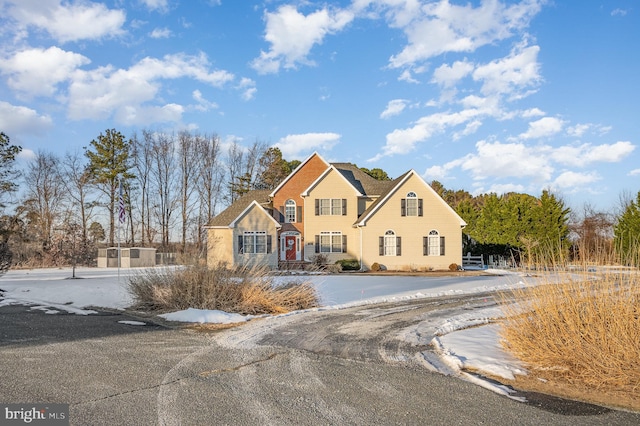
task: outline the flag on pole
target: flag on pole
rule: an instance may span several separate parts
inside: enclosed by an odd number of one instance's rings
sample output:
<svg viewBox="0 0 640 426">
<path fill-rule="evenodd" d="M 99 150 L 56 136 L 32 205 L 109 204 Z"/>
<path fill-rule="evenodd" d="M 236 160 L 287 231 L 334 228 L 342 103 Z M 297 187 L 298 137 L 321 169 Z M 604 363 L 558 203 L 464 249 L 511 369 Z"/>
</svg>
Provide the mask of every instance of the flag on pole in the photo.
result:
<svg viewBox="0 0 640 426">
<path fill-rule="evenodd" d="M 125 211 L 125 207 L 123 195 L 123 190 L 122 183 L 123 182 L 119 181 L 119 219 L 120 223 L 125 223 L 126 219 Z"/>
</svg>

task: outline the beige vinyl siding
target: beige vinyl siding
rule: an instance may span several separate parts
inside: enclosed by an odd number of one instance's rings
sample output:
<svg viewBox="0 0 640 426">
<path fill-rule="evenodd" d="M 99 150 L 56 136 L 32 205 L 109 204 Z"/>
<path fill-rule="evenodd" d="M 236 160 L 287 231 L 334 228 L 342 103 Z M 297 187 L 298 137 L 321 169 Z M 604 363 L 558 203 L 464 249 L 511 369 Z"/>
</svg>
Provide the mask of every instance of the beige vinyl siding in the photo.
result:
<svg viewBox="0 0 640 426">
<path fill-rule="evenodd" d="M 263 265 L 272 268 L 277 268 L 278 264 L 278 243 L 277 234 L 274 222 L 262 208 L 254 206 L 236 221 L 233 236 L 233 247 L 234 261 L 236 265 Z M 266 238 L 271 240 L 270 253 L 240 253 L 240 249 L 238 237 L 243 236 L 245 231 L 253 232 L 260 231 L 266 231 Z"/>
<path fill-rule="evenodd" d="M 359 233 L 352 225 L 357 219 L 360 206 L 357 194 L 352 186 L 335 170 L 331 170 L 324 178 L 308 191 L 308 195 L 304 199 L 305 220 L 304 224 L 305 228 L 304 254 L 307 261 L 312 261 L 316 254 L 315 243 L 315 236 L 325 232 L 340 232 L 347 237 L 347 253 L 323 253 L 331 264 L 337 260 L 349 258 L 359 259 Z M 346 200 L 346 215 L 316 215 L 315 199 L 341 199 Z"/>
<path fill-rule="evenodd" d="M 363 234 L 363 264 L 368 270 L 375 261 L 390 270 L 404 270 L 408 269 L 429 270 L 446 270 L 451 263 L 461 264 L 462 254 L 462 244 L 460 220 L 444 203 L 418 176 L 412 175 L 398 190 L 394 192 L 372 217 L 367 221 L 366 226 L 362 228 Z M 401 238 L 401 256 L 379 256 L 379 237 L 383 237 L 388 229 L 394 231 L 396 236 Z M 427 237 L 432 229 L 438 231 L 440 237 L 445 237 L 445 256 L 423 256 L 423 237 Z M 423 216 L 401 216 L 401 199 L 406 197 L 408 192 L 415 192 L 422 201 Z"/>
<path fill-rule="evenodd" d="M 230 265 L 234 264 L 233 237 L 233 230 L 229 228 L 209 228 L 207 235 L 207 264 L 211 267 L 220 264 L 225 264 Z"/>
</svg>

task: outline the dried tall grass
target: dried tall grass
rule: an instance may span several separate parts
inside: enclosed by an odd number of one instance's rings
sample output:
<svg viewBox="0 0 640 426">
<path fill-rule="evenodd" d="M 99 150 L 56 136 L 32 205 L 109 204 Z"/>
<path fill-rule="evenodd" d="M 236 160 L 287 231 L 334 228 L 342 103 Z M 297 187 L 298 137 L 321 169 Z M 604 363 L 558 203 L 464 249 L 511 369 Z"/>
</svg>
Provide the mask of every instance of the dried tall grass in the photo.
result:
<svg viewBox="0 0 640 426">
<path fill-rule="evenodd" d="M 549 283 L 513 291 L 517 304 L 505 298 L 503 305 L 506 315 L 502 330 L 503 345 L 510 352 L 527 364 L 530 369 L 541 371 L 549 378 L 597 389 L 602 391 L 623 389 L 633 393 L 640 399 L 640 282 L 638 271 L 632 270 L 594 274 L 585 268 L 578 279 L 568 279 L 560 284 Z"/>
<path fill-rule="evenodd" d="M 314 286 L 308 282 L 292 281 L 277 284 L 265 269 L 255 268 L 229 269 L 223 266 L 210 269 L 203 266 L 192 266 L 179 269 L 150 269 L 129 279 L 128 289 L 134 300 L 133 308 L 151 311 L 170 311 L 191 308 L 223 311 L 244 314 L 263 314 L 284 313 L 294 310 L 305 309 L 319 306 L 319 297 Z"/>
</svg>

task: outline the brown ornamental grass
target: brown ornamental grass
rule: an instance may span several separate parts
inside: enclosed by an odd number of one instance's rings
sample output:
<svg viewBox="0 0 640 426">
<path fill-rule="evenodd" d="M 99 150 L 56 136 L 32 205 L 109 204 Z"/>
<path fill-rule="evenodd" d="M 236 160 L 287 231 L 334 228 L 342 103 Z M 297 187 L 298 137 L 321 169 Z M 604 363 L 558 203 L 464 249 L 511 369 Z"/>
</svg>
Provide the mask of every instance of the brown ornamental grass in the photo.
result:
<svg viewBox="0 0 640 426">
<path fill-rule="evenodd" d="M 640 403 L 640 280 L 637 270 L 597 273 L 587 268 L 582 274 L 569 274 L 559 283 L 551 283 L 514 290 L 516 304 L 511 297 L 505 299 L 503 305 L 506 315 L 502 330 L 503 346 L 526 364 L 529 370 L 538 377 L 603 392 L 619 392 L 625 394 Z"/>
<path fill-rule="evenodd" d="M 172 269 L 147 269 L 144 273 L 133 276 L 129 279 L 128 289 L 134 300 L 133 308 L 155 312 L 165 312 L 181 310 L 189 308 L 223 311 L 233 313 L 257 315 L 262 314 L 277 314 L 319 306 L 319 296 L 312 283 L 296 280 L 278 281 L 264 268 L 248 268 L 230 269 L 222 265 L 211 269 L 203 266 L 194 266 Z"/>
</svg>

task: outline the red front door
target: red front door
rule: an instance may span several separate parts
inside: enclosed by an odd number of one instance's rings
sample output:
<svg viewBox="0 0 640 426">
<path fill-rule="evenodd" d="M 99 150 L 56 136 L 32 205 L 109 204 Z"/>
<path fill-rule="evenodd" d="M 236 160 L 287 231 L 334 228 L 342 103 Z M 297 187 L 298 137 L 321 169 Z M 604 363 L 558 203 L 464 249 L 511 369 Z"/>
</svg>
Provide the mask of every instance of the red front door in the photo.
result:
<svg viewBox="0 0 640 426">
<path fill-rule="evenodd" d="M 286 260 L 290 261 L 291 260 L 295 261 L 297 258 L 296 254 L 297 250 L 296 243 L 296 236 L 285 236 L 285 247 L 286 257 L 285 255 Z"/>
</svg>

